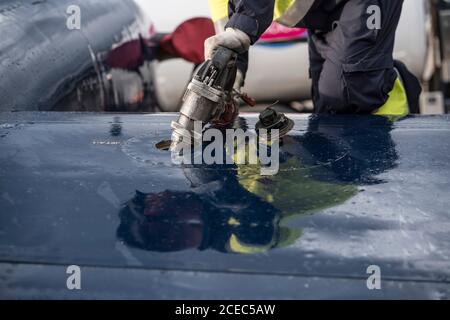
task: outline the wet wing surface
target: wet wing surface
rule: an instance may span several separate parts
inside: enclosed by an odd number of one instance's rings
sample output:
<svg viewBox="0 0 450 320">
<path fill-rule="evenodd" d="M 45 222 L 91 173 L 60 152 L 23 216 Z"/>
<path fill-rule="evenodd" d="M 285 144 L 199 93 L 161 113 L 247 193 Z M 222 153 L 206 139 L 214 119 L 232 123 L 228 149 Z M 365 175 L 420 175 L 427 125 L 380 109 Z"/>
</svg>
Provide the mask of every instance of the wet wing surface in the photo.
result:
<svg viewBox="0 0 450 320">
<path fill-rule="evenodd" d="M 450 188 L 450 120 L 448 116 L 411 118 L 394 123 L 375 117 L 315 117 L 294 116 L 295 128 L 282 143 L 279 174 L 272 177 L 260 177 L 252 166 L 173 166 L 168 152 L 156 148 L 156 143 L 170 139 L 170 123 L 177 115 L 139 115 L 24 113 L 0 114 L 0 249 L 1 271 L 13 270 L 3 283 L 16 282 L 20 268 L 47 277 L 51 269 L 75 264 L 96 270 L 106 270 L 106 275 L 127 274 L 132 278 L 145 278 L 154 286 L 163 285 L 161 296 L 177 297 L 168 288 L 180 288 L 179 297 L 203 297 L 201 292 L 213 294 L 212 285 L 223 286 L 228 282 L 257 283 L 254 289 L 243 290 L 242 297 L 258 297 L 258 289 L 266 297 L 278 297 L 272 292 L 261 289 L 265 282 L 286 283 L 286 291 L 278 296 L 331 296 L 323 289 L 342 282 L 342 296 L 354 297 L 368 295 L 366 284 L 368 265 L 378 265 L 389 288 L 399 296 L 408 292 L 413 296 L 448 297 L 450 269 L 450 221 L 448 196 Z M 247 115 L 245 125 L 252 129 L 258 118 Z M 314 283 L 322 290 L 305 290 Z M 307 288 L 299 291 L 294 285 Z"/>
</svg>

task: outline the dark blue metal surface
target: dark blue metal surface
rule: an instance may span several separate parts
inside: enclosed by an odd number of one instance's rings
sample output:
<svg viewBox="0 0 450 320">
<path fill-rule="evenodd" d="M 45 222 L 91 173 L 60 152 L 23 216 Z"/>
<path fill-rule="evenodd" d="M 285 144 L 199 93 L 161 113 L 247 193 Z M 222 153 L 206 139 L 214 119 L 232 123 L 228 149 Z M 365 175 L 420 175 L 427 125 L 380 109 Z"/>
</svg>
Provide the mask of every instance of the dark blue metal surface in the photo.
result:
<svg viewBox="0 0 450 320">
<path fill-rule="evenodd" d="M 47 287 L 44 280 L 52 277 L 46 266 L 59 270 L 58 277 L 64 277 L 64 267 L 75 263 L 90 270 L 89 289 L 80 295 L 100 297 L 105 288 L 97 279 L 114 278 L 118 297 L 140 286 L 126 281 L 143 281 L 160 290 L 147 295 L 154 298 L 187 297 L 205 298 L 212 297 L 244 298 L 373 297 L 413 297 L 446 298 L 450 289 L 450 214 L 449 210 L 450 172 L 450 120 L 449 116 L 413 117 L 393 123 L 380 117 L 316 117 L 294 116 L 295 128 L 283 142 L 279 175 L 261 178 L 248 167 L 175 166 L 170 162 L 170 153 L 155 149 L 155 143 L 170 137 L 169 124 L 177 115 L 141 115 L 22 113 L 2 113 L 0 117 L 0 254 L 3 296 L 34 296 L 23 288 Z M 385 286 L 381 292 L 369 292 L 366 286 L 368 265 L 380 266 Z M 59 292 L 55 280 L 48 284 L 48 296 L 69 296 L 62 281 Z M 255 116 L 247 116 L 240 123 L 252 128 L 257 120 Z M 240 296 L 237 288 L 244 283 L 246 288 Z M 22 272 L 41 276 L 20 276 Z M 273 290 L 266 286 L 273 282 Z"/>
</svg>

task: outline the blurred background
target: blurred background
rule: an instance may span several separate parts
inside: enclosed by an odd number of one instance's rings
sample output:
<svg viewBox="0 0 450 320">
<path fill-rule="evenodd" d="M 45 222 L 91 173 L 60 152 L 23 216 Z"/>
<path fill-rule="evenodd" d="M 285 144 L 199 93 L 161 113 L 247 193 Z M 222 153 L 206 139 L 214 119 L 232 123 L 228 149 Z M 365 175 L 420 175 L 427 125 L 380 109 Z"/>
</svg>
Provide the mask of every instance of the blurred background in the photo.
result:
<svg viewBox="0 0 450 320">
<path fill-rule="evenodd" d="M 449 65 L 444 66 L 448 70 L 442 70 L 442 64 L 448 63 L 450 42 L 450 1 L 413 0 L 404 2 L 404 9 L 398 32 L 395 53 L 395 58 L 404 62 L 413 73 L 423 82 L 425 91 L 422 109 L 422 113 L 442 113 L 446 112 L 444 96 L 448 91 L 446 85 L 449 81 L 448 71 Z M 302 36 L 282 42 L 272 39 L 271 43 L 261 41 L 255 46 L 251 48 L 250 65 L 245 90 L 253 97 L 259 101 L 280 101 L 291 106 L 294 110 L 303 111 L 311 111 L 311 105 L 308 100 L 310 88 L 310 83 L 308 75 L 308 54 L 306 38 Z M 182 22 L 190 18 L 200 16 L 210 17 L 210 13 L 207 0 L 201 0 L 191 1 L 188 6 L 184 0 L 169 0 L 162 2 L 154 1 L 136 0 L 150 15 L 154 12 L 166 12 L 172 8 L 177 8 L 175 15 L 156 15 L 152 18 L 158 31 L 163 32 L 171 32 Z M 182 95 L 192 67 L 180 59 L 179 60 L 162 62 L 157 66 L 157 93 L 163 108 L 172 111 L 177 111 L 178 101 Z M 171 83 L 170 89 L 167 83 Z"/>
<path fill-rule="evenodd" d="M 182 0 L 149 1 L 145 0 L 80 0 L 51 2 L 26 0 L 22 1 L 5 0 L 0 3 L 0 30 L 5 36 L 0 39 L 0 110 L 6 111 L 15 110 L 167 112 L 179 111 L 181 100 L 196 63 L 182 58 L 181 49 L 201 51 L 199 39 L 191 40 L 192 33 L 180 32 L 177 28 L 186 21 L 195 18 L 209 19 L 210 13 L 207 0 L 186 1 Z M 424 91 L 421 101 L 421 114 L 440 114 L 449 112 L 450 86 L 450 0 L 410 0 L 404 2 L 404 10 L 397 36 L 395 58 L 404 62 L 421 81 Z M 278 102 L 286 111 L 299 112 L 311 112 L 307 34 L 303 29 L 292 32 L 274 23 L 261 40 L 250 50 L 250 64 L 244 90 L 262 106 Z M 81 15 L 81 29 L 71 30 L 66 27 L 66 21 L 74 14 L 66 9 L 71 5 L 79 6 Z M 251 109 L 243 107 L 243 111 L 259 111 L 263 107 Z M 199 26 L 203 26 L 202 35 L 206 35 L 204 20 Z"/>
</svg>

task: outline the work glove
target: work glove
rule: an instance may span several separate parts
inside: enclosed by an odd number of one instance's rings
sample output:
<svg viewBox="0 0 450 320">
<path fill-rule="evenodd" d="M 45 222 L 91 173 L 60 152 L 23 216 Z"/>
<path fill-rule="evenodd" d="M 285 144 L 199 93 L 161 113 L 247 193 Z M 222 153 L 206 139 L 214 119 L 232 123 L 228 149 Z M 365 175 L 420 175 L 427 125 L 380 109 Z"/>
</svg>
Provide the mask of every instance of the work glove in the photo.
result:
<svg viewBox="0 0 450 320">
<path fill-rule="evenodd" d="M 236 78 L 233 87 L 233 91 L 231 92 L 230 99 L 225 103 L 224 110 L 219 119 L 214 120 L 213 123 L 216 128 L 224 128 L 232 124 L 238 116 L 239 114 L 240 97 L 241 89 L 244 83 L 244 77 L 243 73 L 239 70 L 237 70 Z"/>
<path fill-rule="evenodd" d="M 233 50 L 239 54 L 244 53 L 249 50 L 250 45 L 251 41 L 250 37 L 244 32 L 240 30 L 232 28 L 227 28 L 225 31 L 207 39 L 205 42 L 205 59 L 210 60 L 219 46 L 221 46 Z"/>
<path fill-rule="evenodd" d="M 242 72 L 238 68 L 235 81 L 233 87 L 233 89 L 239 92 L 241 92 L 241 89 L 244 83 L 244 76 Z"/>
<path fill-rule="evenodd" d="M 241 104 L 241 100 L 240 96 L 242 92 L 241 90 L 244 84 L 244 75 L 238 68 L 235 81 L 233 87 L 233 91 L 231 94 L 231 96 L 236 106 L 238 106 Z"/>
</svg>

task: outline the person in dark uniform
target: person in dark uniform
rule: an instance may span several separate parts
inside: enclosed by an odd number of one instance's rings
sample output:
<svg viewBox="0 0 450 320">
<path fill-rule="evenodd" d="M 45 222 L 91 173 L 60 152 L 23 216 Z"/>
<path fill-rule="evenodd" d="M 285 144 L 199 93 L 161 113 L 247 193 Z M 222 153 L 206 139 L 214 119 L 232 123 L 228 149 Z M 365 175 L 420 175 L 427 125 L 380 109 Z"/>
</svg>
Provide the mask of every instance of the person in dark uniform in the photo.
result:
<svg viewBox="0 0 450 320">
<path fill-rule="evenodd" d="M 219 0 L 209 0 L 210 5 L 218 34 L 205 41 L 205 58 L 210 58 L 219 45 L 237 51 L 240 55 L 238 67 L 240 71 L 234 88 L 238 89 L 243 85 L 248 63 L 248 48 L 255 43 L 274 20 L 289 27 L 303 27 L 309 30 L 310 76 L 312 80 L 312 96 L 316 113 L 339 114 L 370 114 L 404 116 L 410 113 L 418 113 L 421 88 L 418 81 L 401 62 L 394 61 L 393 54 L 396 31 L 402 11 L 403 0 Z"/>
</svg>

